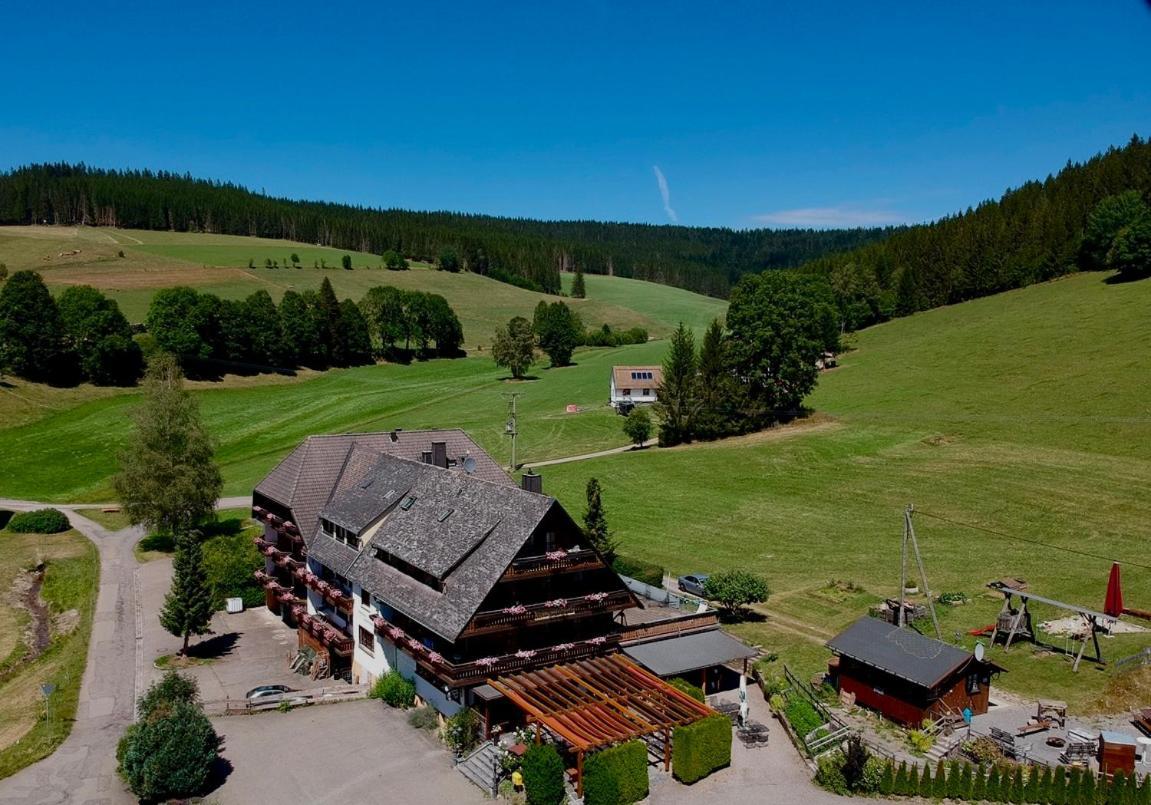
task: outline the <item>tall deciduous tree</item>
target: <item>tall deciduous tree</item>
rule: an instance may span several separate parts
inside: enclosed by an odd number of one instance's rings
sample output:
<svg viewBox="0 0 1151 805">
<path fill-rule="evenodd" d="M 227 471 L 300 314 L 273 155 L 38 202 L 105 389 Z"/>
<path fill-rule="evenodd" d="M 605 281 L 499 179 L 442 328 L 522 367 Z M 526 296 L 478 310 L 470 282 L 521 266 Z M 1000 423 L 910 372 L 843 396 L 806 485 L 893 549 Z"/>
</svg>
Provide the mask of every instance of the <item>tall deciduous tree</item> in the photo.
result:
<svg viewBox="0 0 1151 805">
<path fill-rule="evenodd" d="M 139 345 L 133 340 L 131 327 L 116 303 L 94 288 L 87 286 L 70 286 L 62 293 L 57 302 L 64 330 L 84 376 L 97 385 L 134 385 L 143 370 L 143 358 Z"/>
<path fill-rule="evenodd" d="M 283 332 L 279 312 L 269 293 L 261 289 L 248 296 L 244 303 L 244 319 L 247 326 L 248 350 L 252 360 L 265 365 L 281 365 L 285 363 L 294 364 L 294 359 L 286 356 Z"/>
<path fill-rule="evenodd" d="M 119 455 L 121 470 L 113 479 L 114 488 L 131 522 L 170 534 L 186 533 L 199 523 L 213 516 L 216 502 L 222 490 L 221 474 L 213 459 L 213 447 L 195 400 L 183 386 L 183 378 L 177 361 L 170 354 L 158 353 L 150 361 L 145 377 L 144 400 L 134 414 L 135 428 L 126 447 Z"/>
<path fill-rule="evenodd" d="M 549 305 L 541 301 L 536 309 L 533 324 L 540 348 L 548 357 L 552 366 L 569 366 L 575 348 L 581 343 L 583 336 L 583 327 L 578 315 L 565 303 L 557 301 Z"/>
<path fill-rule="evenodd" d="M 662 379 L 657 389 L 656 410 L 660 418 L 659 441 L 661 446 L 670 446 L 689 441 L 692 437 L 699 408 L 697 364 L 693 333 L 681 322 L 671 337 L 668 353 L 662 365 Z"/>
<path fill-rule="evenodd" d="M 535 359 L 535 339 L 531 323 L 523 317 L 513 317 L 507 325 L 496 331 L 491 348 L 491 353 L 496 365 L 508 369 L 517 380 L 523 378 Z"/>
<path fill-rule="evenodd" d="M 4 354 L 10 372 L 30 380 L 48 382 L 61 382 L 69 380 L 70 361 L 64 338 L 64 329 L 58 308 L 39 274 L 31 271 L 17 271 L 0 288 L 0 353 Z"/>
<path fill-rule="evenodd" d="M 731 334 L 728 344 L 730 368 L 736 380 L 744 388 L 750 407 L 744 414 L 750 422 L 761 425 L 798 413 L 804 399 L 814 388 L 817 378 L 816 362 L 827 348 L 836 346 L 838 313 L 825 283 L 818 279 L 777 272 L 766 272 L 742 279 L 733 292 L 726 320 Z"/>
<path fill-rule="evenodd" d="M 159 617 L 161 624 L 168 632 L 183 639 L 181 654 L 186 654 L 191 636 L 198 636 L 208 633 L 213 612 L 211 601 L 211 591 L 204 566 L 201 543 L 202 535 L 194 529 L 177 533 L 171 585 Z"/>
<path fill-rule="evenodd" d="M 610 567 L 615 558 L 618 547 L 618 543 L 608 526 L 606 515 L 602 499 L 602 488 L 597 478 L 590 478 L 587 483 L 585 491 L 586 499 L 586 509 L 584 517 L 584 533 L 587 538 L 603 557 Z"/>
<path fill-rule="evenodd" d="M 624 433 L 635 446 L 640 447 L 650 438 L 652 427 L 650 416 L 646 408 L 637 406 L 626 416 L 623 427 Z"/>
</svg>

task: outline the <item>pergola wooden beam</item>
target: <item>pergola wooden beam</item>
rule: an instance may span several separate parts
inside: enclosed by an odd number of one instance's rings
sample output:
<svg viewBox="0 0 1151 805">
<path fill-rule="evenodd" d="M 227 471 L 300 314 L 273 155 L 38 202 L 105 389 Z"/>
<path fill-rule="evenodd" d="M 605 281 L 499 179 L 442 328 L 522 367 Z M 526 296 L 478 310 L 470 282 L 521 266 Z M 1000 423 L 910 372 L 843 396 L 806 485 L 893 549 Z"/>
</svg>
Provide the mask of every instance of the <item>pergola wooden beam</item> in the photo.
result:
<svg viewBox="0 0 1151 805">
<path fill-rule="evenodd" d="M 671 737 L 673 728 L 694 722 L 714 713 L 712 709 L 680 691 L 621 655 L 610 655 L 489 680 L 488 684 L 522 709 L 536 728 L 545 727 L 572 747 L 577 756 L 577 787 L 582 797 L 582 773 L 584 754 L 588 751 L 633 739 L 662 734 L 665 742 L 665 766 L 669 765 Z"/>
</svg>

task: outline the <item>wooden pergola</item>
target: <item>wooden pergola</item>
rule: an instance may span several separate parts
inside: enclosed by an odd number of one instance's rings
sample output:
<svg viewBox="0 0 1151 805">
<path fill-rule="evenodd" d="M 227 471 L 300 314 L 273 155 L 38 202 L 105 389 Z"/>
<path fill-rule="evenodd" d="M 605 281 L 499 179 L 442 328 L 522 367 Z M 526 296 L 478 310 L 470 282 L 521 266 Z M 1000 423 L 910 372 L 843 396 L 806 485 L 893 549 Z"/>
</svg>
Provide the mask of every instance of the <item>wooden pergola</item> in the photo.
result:
<svg viewBox="0 0 1151 805">
<path fill-rule="evenodd" d="M 577 757 L 577 791 L 582 796 L 583 759 L 587 751 L 634 739 L 662 734 L 664 769 L 670 769 L 673 728 L 703 719 L 715 711 L 668 684 L 622 655 L 610 655 L 489 680 L 490 685 L 522 709 L 535 727 L 536 742 L 540 743 L 540 728 L 546 728 L 571 746 Z"/>
</svg>

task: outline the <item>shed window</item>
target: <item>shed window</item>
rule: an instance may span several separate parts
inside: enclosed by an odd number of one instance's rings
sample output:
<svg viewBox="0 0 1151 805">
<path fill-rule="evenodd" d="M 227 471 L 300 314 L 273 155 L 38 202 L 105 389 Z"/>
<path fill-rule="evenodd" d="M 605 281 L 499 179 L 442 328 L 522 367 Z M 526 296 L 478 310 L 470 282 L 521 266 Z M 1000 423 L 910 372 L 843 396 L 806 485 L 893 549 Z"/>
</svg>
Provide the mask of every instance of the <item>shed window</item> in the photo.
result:
<svg viewBox="0 0 1151 805">
<path fill-rule="evenodd" d="M 978 694 L 981 691 L 979 675 L 974 673 L 968 676 L 966 682 L 966 691 L 968 695 Z"/>
</svg>

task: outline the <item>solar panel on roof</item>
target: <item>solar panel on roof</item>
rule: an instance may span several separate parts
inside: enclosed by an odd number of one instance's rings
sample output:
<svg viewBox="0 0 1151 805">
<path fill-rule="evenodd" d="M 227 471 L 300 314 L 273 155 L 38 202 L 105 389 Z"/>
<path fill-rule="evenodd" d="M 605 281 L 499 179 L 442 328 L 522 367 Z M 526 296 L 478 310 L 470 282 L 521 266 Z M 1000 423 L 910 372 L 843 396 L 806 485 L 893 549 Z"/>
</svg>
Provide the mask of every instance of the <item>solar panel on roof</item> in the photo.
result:
<svg viewBox="0 0 1151 805">
<path fill-rule="evenodd" d="M 416 497 L 409 495 L 401 502 L 400 507 L 401 510 L 406 511 L 412 508 L 412 507 L 416 501 Z"/>
</svg>

